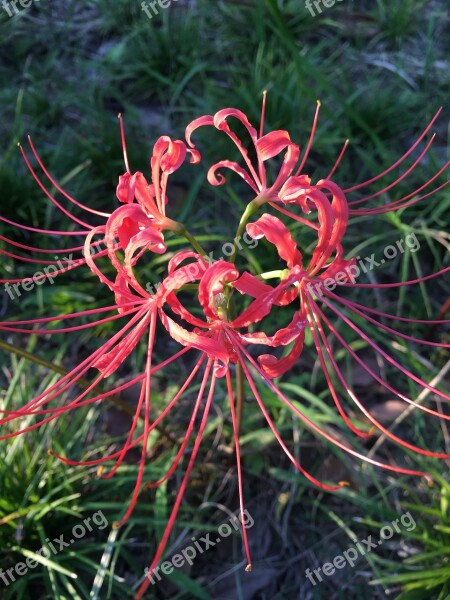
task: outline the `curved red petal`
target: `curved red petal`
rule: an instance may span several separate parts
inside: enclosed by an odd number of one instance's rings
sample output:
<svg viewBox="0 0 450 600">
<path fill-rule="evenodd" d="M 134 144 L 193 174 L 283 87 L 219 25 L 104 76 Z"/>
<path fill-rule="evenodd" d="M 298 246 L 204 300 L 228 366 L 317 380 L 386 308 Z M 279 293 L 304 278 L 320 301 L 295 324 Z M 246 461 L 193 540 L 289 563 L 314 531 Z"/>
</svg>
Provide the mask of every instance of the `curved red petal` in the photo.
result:
<svg viewBox="0 0 450 600">
<path fill-rule="evenodd" d="M 184 142 L 180 140 L 173 140 L 168 136 L 161 136 L 155 144 L 151 161 L 151 167 L 153 168 L 155 164 L 158 164 L 160 168 L 164 173 L 171 174 L 181 166 L 186 156 L 187 151 Z"/>
<path fill-rule="evenodd" d="M 284 157 L 283 162 L 278 175 L 274 183 L 270 189 L 276 191 L 283 185 L 290 176 L 297 163 L 298 159 L 300 155 L 300 148 L 295 144 L 291 143 L 288 147 Z"/>
<path fill-rule="evenodd" d="M 268 354 L 259 356 L 258 361 L 265 374 L 271 379 L 279 377 L 291 369 L 301 354 L 303 349 L 304 339 L 304 329 L 296 339 L 292 348 L 286 356 L 280 359 Z"/>
<path fill-rule="evenodd" d="M 263 136 L 256 141 L 256 147 L 259 157 L 263 161 L 265 161 L 276 156 L 286 148 L 290 146 L 292 143 L 288 132 L 284 130 L 275 130 Z"/>
<path fill-rule="evenodd" d="M 223 168 L 227 168 L 233 171 L 239 175 L 254 191 L 256 194 L 260 193 L 258 189 L 247 172 L 237 162 L 227 160 L 223 160 L 211 166 L 207 173 L 207 177 L 208 181 L 211 185 L 216 186 L 224 185 L 226 181 L 225 176 L 220 173 L 216 173 L 218 169 Z"/>
<path fill-rule="evenodd" d="M 213 120 L 214 126 L 218 129 L 229 131 L 229 127 L 226 121 L 227 118 L 231 116 L 239 120 L 244 126 L 247 130 L 255 144 L 257 139 L 257 134 L 256 129 L 252 126 L 247 117 L 243 112 L 237 109 L 231 108 L 227 108 L 219 111 L 215 114 Z"/>
<path fill-rule="evenodd" d="M 129 203 L 133 202 L 134 198 L 134 180 L 135 176 L 127 172 L 123 175 L 119 176 L 119 182 L 116 189 L 116 195 L 119 201 L 125 203 Z"/>
<path fill-rule="evenodd" d="M 148 250 L 157 254 L 163 254 L 166 250 L 166 246 L 164 242 L 164 237 L 160 230 L 153 227 L 148 227 L 135 235 L 130 240 L 125 250 L 125 266 L 130 270 L 136 263 L 139 257 L 142 255 L 143 251 Z M 135 257 L 134 253 L 139 250 L 140 250 L 139 256 Z"/>
<path fill-rule="evenodd" d="M 206 269 L 208 263 L 203 259 L 201 255 L 194 251 L 190 250 L 185 250 L 177 252 L 169 261 L 168 266 L 168 273 L 170 274 L 185 260 L 192 257 L 195 261 L 204 265 L 204 269 Z"/>
<path fill-rule="evenodd" d="M 191 332 L 187 330 L 178 324 L 160 309 L 159 315 L 162 323 L 169 334 L 173 339 L 184 346 L 195 348 L 205 353 L 211 358 L 217 359 L 226 365 L 229 355 L 225 344 L 205 333 Z"/>
<path fill-rule="evenodd" d="M 195 130 L 201 127 L 206 126 L 214 126 L 214 117 L 211 115 L 206 115 L 196 119 L 189 123 L 185 130 L 185 135 L 187 143 L 193 148 L 195 147 L 191 140 L 192 135 Z"/>
<path fill-rule="evenodd" d="M 277 249 L 279 255 L 287 264 L 291 268 L 295 265 L 302 265 L 302 256 L 295 243 L 288 229 L 281 220 L 274 216 L 266 213 L 256 222 L 247 224 L 246 228 L 249 235 L 254 239 L 258 239 L 265 237 L 270 243 L 274 244 Z"/>
<path fill-rule="evenodd" d="M 313 188 L 310 177 L 306 175 L 302 175 L 300 176 L 292 176 L 287 179 L 281 188 L 278 194 L 279 199 L 284 203 L 296 202 L 300 196 L 310 193 Z"/>
<path fill-rule="evenodd" d="M 225 260 L 220 260 L 215 263 L 210 265 L 202 277 L 199 285 L 198 298 L 206 316 L 212 319 L 218 319 L 217 309 L 220 302 L 218 302 L 219 294 L 222 292 L 225 282 L 229 283 L 236 280 L 239 274 L 235 266 Z"/>
<path fill-rule="evenodd" d="M 300 313 L 296 312 L 291 322 L 287 327 L 279 329 L 273 336 L 268 336 L 263 332 L 247 333 L 239 334 L 240 339 L 245 342 L 251 344 L 260 344 L 272 347 L 284 346 L 294 341 L 304 330 L 308 322 L 301 318 Z"/>
<path fill-rule="evenodd" d="M 250 295 L 255 298 L 263 294 L 270 293 L 273 289 L 271 286 L 263 282 L 255 276 L 247 272 L 245 272 L 233 283 L 233 287 L 242 294 Z"/>
</svg>

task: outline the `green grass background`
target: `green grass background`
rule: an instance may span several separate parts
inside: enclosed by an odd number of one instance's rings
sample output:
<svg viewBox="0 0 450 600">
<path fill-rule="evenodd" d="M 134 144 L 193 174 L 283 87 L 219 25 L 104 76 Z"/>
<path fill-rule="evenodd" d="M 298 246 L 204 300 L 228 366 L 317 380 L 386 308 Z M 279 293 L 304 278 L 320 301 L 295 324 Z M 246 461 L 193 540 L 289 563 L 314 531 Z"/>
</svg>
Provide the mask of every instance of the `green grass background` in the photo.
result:
<svg viewBox="0 0 450 600">
<path fill-rule="evenodd" d="M 0 7 L 0 192 L 2 216 L 37 227 L 65 223 L 35 184 L 15 147 L 29 132 L 49 169 L 74 197 L 102 211 L 117 206 L 115 187 L 123 168 L 116 113 L 124 113 L 132 169 L 147 172 L 153 142 L 164 133 L 180 139 L 190 119 L 234 105 L 258 123 L 263 89 L 269 90 L 266 129 L 288 129 L 293 139 L 305 147 L 317 99 L 322 101 L 321 119 L 307 171 L 314 179 L 327 174 L 347 137 L 352 143 L 335 181 L 344 188 L 374 175 L 400 157 L 448 97 L 450 78 L 450 20 L 445 0 L 342 1 L 313 18 L 301 0 L 214 1 L 180 0 L 148 20 L 136 0 L 40 0 L 11 18 Z M 287 464 L 249 395 L 245 406 L 242 443 L 247 505 L 256 523 L 250 531 L 255 572 L 246 575 L 239 536 L 199 558 L 191 569 L 180 569 L 149 590 L 147 598 L 242 600 L 397 598 L 403 600 L 445 599 L 450 597 L 449 464 L 382 446 L 381 457 L 432 473 L 435 485 L 362 467 L 314 438 L 265 391 L 264 397 L 275 421 L 297 455 L 305 456 L 313 472 L 328 479 L 351 478 L 352 486 L 335 494 L 321 494 Z M 0 443 L 0 567 L 7 569 L 42 546 L 45 540 L 68 533 L 82 519 L 101 509 L 110 523 L 119 518 L 132 489 L 137 467 L 130 461 L 112 481 L 99 481 L 92 470 L 66 467 L 47 455 L 48 447 L 75 457 L 111 448 L 111 419 L 126 427 L 129 418 L 117 408 L 82 410 L 24 437 Z M 109 528 L 94 532 L 7 586 L 0 585 L 1 599 L 127 598 L 140 578 L 161 534 L 181 473 L 155 494 L 145 492 L 128 525 L 114 537 Z M 231 426 L 223 392 L 219 389 L 216 405 L 167 556 L 210 531 L 229 518 L 223 506 L 236 510 L 236 474 L 230 454 Z M 379 277 L 406 278 L 448 265 L 450 193 L 445 191 L 395 215 L 356 220 L 348 231 L 346 250 L 365 256 L 414 231 L 421 238 L 421 252 L 403 254 Z M 228 185 L 212 190 L 205 182 L 206 167 L 230 149 L 217 131 L 198 134 L 205 160 L 197 169 L 183 168 L 173 181 L 173 217 L 184 220 L 210 250 L 230 237 L 249 194 L 230 176 Z M 108 295 L 87 272 L 78 272 L 11 302 L 2 295 L 2 318 L 31 318 L 108 304 Z M 279 385 L 314 418 L 344 437 L 309 339 L 302 366 Z M 409 510 L 418 527 L 398 534 L 379 549 L 314 587 L 305 578 L 305 568 L 316 568 L 348 548 L 353 537 L 361 540 Z M 13 353 L 1 352 L 1 408 L 19 406 L 57 379 L 55 373 Z M 415 318 L 435 318 L 450 293 L 447 279 L 387 297 L 360 296 L 370 305 L 389 303 L 390 309 Z M 28 340 L 2 334 L 2 339 L 66 369 L 93 347 L 89 333 L 65 340 Z M 448 113 L 444 111 L 434 129 L 438 136 L 428 159 L 392 193 L 393 200 L 418 187 L 448 159 Z M 410 414 L 397 428 L 408 439 L 433 450 L 449 448 L 448 430 L 422 414 Z M 428 380 L 438 375 L 443 390 L 447 384 L 441 368 L 449 358 L 441 351 L 423 353 L 403 343 L 399 352 L 403 363 Z M 159 451 L 147 470 L 149 479 L 168 467 L 174 450 L 158 432 L 152 441 Z M 370 383 L 359 381 L 364 396 L 385 407 L 386 398 Z M 154 406 L 164 406 L 173 380 L 158 382 Z M 0 273 L 30 273 L 2 255 Z M 360 376 L 342 351 L 336 355 L 352 378 Z M 178 414 L 169 427 L 177 437 L 183 430 L 183 416 Z M 156 280 L 165 266 L 156 258 L 148 264 Z M 23 242 L 21 234 L 1 223 L 0 232 Z M 135 357 L 131 370 L 139 372 L 143 352 Z M 355 349 L 365 352 L 364 343 L 349 337 Z M 24 238 L 36 245 L 49 243 L 35 236 Z M 111 330 L 104 326 L 95 337 L 106 338 Z M 425 335 L 426 329 L 417 327 L 410 335 Z M 248 260 L 263 261 L 263 252 Z M 174 368 L 173 382 L 183 375 Z M 122 429 L 112 441 L 124 439 Z"/>
</svg>

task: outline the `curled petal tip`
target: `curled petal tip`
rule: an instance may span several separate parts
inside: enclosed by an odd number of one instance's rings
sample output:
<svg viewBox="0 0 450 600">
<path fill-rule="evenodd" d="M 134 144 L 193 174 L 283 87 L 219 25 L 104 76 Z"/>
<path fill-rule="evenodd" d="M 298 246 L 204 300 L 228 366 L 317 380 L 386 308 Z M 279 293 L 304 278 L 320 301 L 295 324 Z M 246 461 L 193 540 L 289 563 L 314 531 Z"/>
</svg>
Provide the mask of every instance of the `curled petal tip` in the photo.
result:
<svg viewBox="0 0 450 600">
<path fill-rule="evenodd" d="M 252 570 L 252 565 L 250 562 L 245 568 L 245 572 L 251 572 Z"/>
</svg>

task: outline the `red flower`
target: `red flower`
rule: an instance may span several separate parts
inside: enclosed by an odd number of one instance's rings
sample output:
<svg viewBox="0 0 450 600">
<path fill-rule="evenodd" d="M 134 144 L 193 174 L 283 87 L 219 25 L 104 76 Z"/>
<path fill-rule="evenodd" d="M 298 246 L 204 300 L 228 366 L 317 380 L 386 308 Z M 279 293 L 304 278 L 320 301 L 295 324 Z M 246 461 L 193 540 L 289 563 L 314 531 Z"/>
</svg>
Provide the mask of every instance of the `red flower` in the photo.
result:
<svg viewBox="0 0 450 600">
<path fill-rule="evenodd" d="M 26 417 L 35 416 L 39 421 L 4 434 L 2 440 L 33 430 L 67 412 L 107 398 L 135 384 L 140 384 L 140 394 L 131 426 L 123 446 L 113 454 L 82 462 L 59 456 L 64 463 L 99 467 L 99 476 L 111 479 L 131 449 L 141 445 L 138 473 L 129 506 L 118 525 L 124 524 L 131 514 L 143 487 L 160 487 L 179 467 L 193 436 L 196 422 L 201 418 L 180 487 L 165 530 L 150 568 L 151 572 L 163 555 L 198 453 L 219 378 L 225 380 L 235 441 L 240 510 L 244 515 L 244 500 L 238 426 L 232 378 L 233 369 L 241 369 L 257 404 L 274 435 L 291 462 L 310 481 L 324 490 L 338 490 L 345 482 L 332 485 L 321 482 L 308 473 L 290 451 L 265 406 L 256 382 L 262 381 L 309 429 L 352 456 L 397 473 L 427 476 L 423 472 L 384 463 L 362 455 L 306 416 L 272 380 L 288 373 L 300 358 L 308 329 L 338 413 L 354 434 L 366 438 L 373 433 L 360 430 L 353 422 L 341 394 L 334 387 L 335 374 L 349 399 L 372 424 L 392 441 L 412 451 L 437 458 L 450 458 L 444 453 L 431 452 L 399 438 L 375 419 L 347 380 L 336 359 L 334 346 L 337 342 L 381 386 L 411 406 L 447 421 L 450 417 L 418 402 L 372 370 L 325 313 L 331 312 L 401 376 L 448 401 L 450 397 L 405 368 L 365 326 L 374 325 L 391 337 L 448 350 L 450 344 L 420 340 L 387 325 L 384 320 L 423 323 L 359 304 L 330 289 L 329 282 L 349 291 L 353 288 L 384 289 L 420 283 L 450 270 L 448 266 L 437 273 L 401 283 L 354 283 L 355 260 L 344 258 L 343 240 L 351 215 L 369 216 L 409 206 L 443 187 L 446 183 L 418 198 L 414 197 L 439 177 L 449 163 L 420 188 L 400 199 L 376 208 L 352 208 L 393 188 L 415 168 L 432 145 L 432 138 L 410 168 L 392 183 L 376 193 L 348 202 L 345 196 L 379 180 L 401 164 L 424 139 L 439 113 L 407 153 L 381 174 L 359 185 L 341 189 L 332 179 L 345 151 L 346 143 L 328 176 L 314 184 L 303 171 L 314 138 L 319 110 L 318 104 L 308 144 L 298 166 L 300 149 L 283 129 L 263 135 L 265 96 L 258 134 L 242 112 L 231 108 L 193 121 L 185 131 L 189 150 L 182 141 L 161 136 L 155 144 L 150 165 L 152 178 L 150 185 L 141 172 L 130 174 L 123 125 L 120 121 L 126 173 L 120 177 L 116 195 L 123 204 L 111 214 L 93 210 L 70 197 L 47 172 L 30 139 L 30 147 L 47 180 L 72 204 L 103 219 L 99 226 L 76 217 L 47 191 L 22 149 L 22 153 L 35 180 L 50 200 L 82 230 L 70 231 L 42 230 L 0 219 L 24 229 L 54 235 L 82 236 L 85 243 L 64 252 L 84 251 L 82 259 L 64 259 L 52 275 L 43 273 L 41 279 L 85 264 L 114 295 L 115 303 L 111 306 L 55 317 L 0 323 L 0 330 L 35 335 L 71 333 L 117 319 L 126 320 L 118 332 L 54 385 L 15 411 L 5 411 L 0 424 L 8 427 Z M 190 154 L 192 163 L 200 158 L 191 141 L 192 132 L 203 125 L 213 125 L 235 142 L 245 166 L 224 159 L 209 168 L 208 181 L 219 186 L 226 180 L 217 170 L 228 167 L 244 179 L 256 195 L 241 218 L 236 238 L 245 230 L 252 239 L 264 239 L 276 248 L 276 266 L 281 259 L 286 267 L 266 273 L 239 272 L 233 258 L 210 263 L 193 237 L 179 224 L 166 216 L 168 178 Z M 168 472 L 156 482 L 144 481 L 149 435 L 170 412 L 198 375 L 200 383 L 186 431 Z M 197 353 L 192 371 L 159 416 L 151 419 L 151 390 L 153 374 L 189 352 Z M 186 236 L 194 248 L 175 253 L 168 262 L 167 274 L 154 294 L 149 294 L 135 271 L 144 252 L 165 253 L 164 229 Z M 277 217 L 267 213 L 249 224 L 248 219 L 265 204 L 318 233 L 311 258 L 306 262 L 286 225 Z M 143 338 L 148 345 L 143 372 L 126 383 L 100 394 L 94 388 L 124 365 Z M 181 350 L 155 365 L 153 356 L 158 321 Z M 63 406 L 52 403 L 78 383 L 93 368 L 98 374 L 87 389 Z M 113 315 L 82 325 L 55 329 L 33 328 L 57 320 L 69 320 L 113 311 Z M 244 145 L 228 126 L 228 117 L 237 118 L 248 132 L 257 161 L 254 165 Z M 287 325 L 269 335 L 265 330 L 265 320 L 275 307 L 285 313 Z M 282 154 L 282 164 L 274 180 L 268 183 L 265 162 Z M 202 312 L 184 306 L 179 295 L 188 285 Z M 32 247 L 0 237 L 18 249 L 46 254 L 56 251 Z M 105 256 L 116 271 L 112 278 L 103 272 L 97 259 Z M 54 267 L 54 263 L 2 251 L 6 255 L 32 263 L 41 262 Z M 249 570 L 252 564 L 245 526 L 242 533 Z M 151 580 L 145 579 L 135 597 L 141 599 Z M 254 357 L 258 347 L 267 346 L 271 352 Z M 316 221 L 297 214 L 299 208 L 305 216 L 316 211 Z M 4 279 L 6 285 L 19 284 L 23 279 Z M 139 418 L 143 419 L 143 433 L 136 435 Z M 109 471 L 104 470 L 105 462 L 115 461 Z M 268 279 L 278 279 L 276 286 L 267 284 Z M 444 324 L 450 321 L 438 320 L 427 323 Z"/>
<path fill-rule="evenodd" d="M 84 257 L 55 262 L 21 256 L 5 251 L 0 252 L 25 262 L 50 265 L 48 270 L 32 278 L 36 281 L 51 279 L 63 272 L 85 265 L 115 294 L 115 305 L 69 314 L 43 318 L 0 322 L 0 330 L 31 335 L 53 335 L 73 333 L 125 317 L 129 320 L 111 339 L 104 343 L 85 360 L 44 392 L 28 402 L 16 412 L 3 411 L 6 416 L 0 420 L 0 425 L 12 424 L 32 415 L 39 419 L 37 423 L 22 428 L 19 424 L 15 430 L 0 437 L 6 439 L 35 429 L 67 412 L 112 396 L 140 381 L 141 392 L 130 432 L 122 450 L 108 457 L 89 463 L 73 461 L 60 457 L 62 461 L 74 464 L 100 464 L 115 457 L 117 463 L 105 477 L 111 477 L 123 461 L 130 448 L 142 441 L 142 451 L 137 481 L 130 505 L 121 522 L 126 521 L 133 509 L 141 486 L 145 463 L 148 436 L 155 426 L 149 420 L 151 377 L 154 372 L 168 365 L 185 353 L 185 348 L 155 367 L 152 360 L 158 310 L 161 305 L 158 295 L 152 296 L 140 285 L 133 270 L 140 256 L 147 250 L 160 253 L 166 251 L 161 228 L 170 228 L 176 223 L 165 217 L 166 192 L 168 176 L 178 168 L 186 155 L 185 144 L 180 141 L 173 142 L 166 136 L 156 142 L 151 163 L 154 186 L 145 185 L 142 174 L 122 177 L 118 189 L 119 199 L 124 200 L 124 189 L 128 185 L 127 205 L 119 208 L 111 214 L 94 210 L 74 199 L 63 190 L 47 171 L 29 138 L 30 147 L 41 169 L 52 185 L 71 203 L 85 211 L 105 218 L 105 225 L 93 225 L 76 217 L 51 195 L 39 178 L 21 147 L 22 154 L 29 169 L 41 189 L 60 210 L 85 229 L 74 231 L 58 231 L 39 229 L 15 223 L 2 217 L 0 219 L 17 227 L 50 235 L 83 236 L 83 245 L 62 250 L 34 248 L 1 236 L 2 240 L 24 250 L 40 253 L 71 252 L 82 252 Z M 107 392 L 90 397 L 99 383 L 117 371 L 144 336 L 148 336 L 147 358 L 144 373 L 122 386 L 114 387 Z M 92 368 L 100 372 L 88 388 L 64 406 L 52 406 L 53 401 L 76 386 Z M 108 312 L 112 315 L 87 324 L 47 329 L 45 325 L 57 321 L 71 320 Z M 113 281 L 99 269 L 98 259 L 106 256 L 117 272 Z M 132 440 L 140 417 L 144 418 L 144 432 L 138 441 Z M 28 278 L 0 279 L 6 286 L 22 284 Z M 128 162 L 122 120 L 120 120 L 125 164 L 128 170 Z M 124 257 L 123 264 L 117 254 L 123 250 Z M 102 236 L 98 242 L 93 241 L 96 235 Z M 135 196 L 138 203 L 132 203 Z"/>
<path fill-rule="evenodd" d="M 366 371 L 384 388 L 412 406 L 436 417 L 450 420 L 450 416 L 429 408 L 416 402 L 385 381 L 365 364 L 319 307 L 316 296 L 336 315 L 373 348 L 377 354 L 415 383 L 449 401 L 450 396 L 430 385 L 404 367 L 373 341 L 372 337 L 352 321 L 347 311 L 354 313 L 385 331 L 391 336 L 405 339 L 411 342 L 433 347 L 450 348 L 450 344 L 421 340 L 395 330 L 374 319 L 370 314 L 401 321 L 420 322 L 416 320 L 396 317 L 387 313 L 375 310 L 345 299 L 330 291 L 324 283 L 329 279 L 336 280 L 338 273 L 346 275 L 346 279 L 340 278 L 339 286 L 350 287 L 358 286 L 376 288 L 404 286 L 420 282 L 430 277 L 424 277 L 418 280 L 393 284 L 356 284 L 352 282 L 349 273 L 354 262 L 344 260 L 341 255 L 342 249 L 340 246 L 336 257 L 317 275 L 318 268 L 312 259 L 308 268 L 296 285 L 303 318 L 307 319 L 321 365 L 332 396 L 340 415 L 352 431 L 362 437 L 368 436 L 353 425 L 344 410 L 329 373 L 333 370 L 349 396 L 369 421 L 389 438 L 403 446 L 425 455 L 448 459 L 449 455 L 427 451 L 402 440 L 381 425 L 370 413 L 356 395 L 337 364 L 332 350 L 324 332 L 324 324 L 362 368 Z M 301 256 L 286 226 L 277 218 L 271 215 L 265 214 L 258 221 L 247 225 L 247 231 L 251 237 L 264 237 L 276 247 L 279 256 L 286 262 L 289 269 L 283 272 L 283 277 L 289 278 L 296 268 L 301 267 Z M 300 355 L 302 349 L 304 336 L 303 331 L 298 340 L 298 348 L 295 343 L 289 355 L 283 359 L 287 364 L 271 372 L 271 376 L 279 376 L 294 364 Z M 431 324 L 440 324 L 450 322 L 444 320 L 426 321 Z M 436 276 L 450 269 L 446 268 L 432 276 Z M 331 370 L 327 363 L 327 359 L 331 364 Z"/>
<path fill-rule="evenodd" d="M 126 158 L 127 172 L 119 178 L 119 183 L 116 191 L 118 200 L 128 205 L 136 199 L 137 205 L 133 205 L 134 211 L 131 211 L 131 220 L 135 215 L 138 208 L 142 214 L 140 218 L 141 226 L 145 221 L 154 228 L 161 229 L 178 230 L 179 224 L 166 217 L 166 205 L 168 201 L 166 193 L 168 177 L 182 165 L 187 153 L 186 145 L 180 140 L 172 140 L 167 136 L 161 136 L 155 144 L 150 164 L 153 184 L 149 185 L 142 172 L 137 172 L 132 175 L 129 171 Z M 195 151 L 189 150 L 191 161 L 197 161 L 197 155 Z M 125 216 L 128 212 L 127 207 L 123 207 L 122 211 Z M 124 156 L 126 156 L 126 150 L 124 146 Z"/>
<path fill-rule="evenodd" d="M 413 171 L 425 157 L 435 138 L 434 133 L 412 165 L 391 183 L 376 192 L 348 202 L 346 196 L 380 180 L 402 164 L 420 145 L 441 113 L 439 109 L 426 128 L 406 153 L 392 165 L 379 174 L 362 183 L 345 188 L 338 186 L 332 179 L 343 157 L 349 141 L 346 141 L 334 165 L 326 177 L 313 184 L 310 177 L 303 172 L 312 146 L 317 126 L 320 104 L 318 100 L 310 135 L 304 152 L 297 167 L 300 156 L 300 147 L 291 141 L 288 131 L 282 130 L 273 131 L 263 135 L 266 99 L 264 91 L 259 134 L 243 112 L 233 108 L 222 109 L 213 116 L 207 115 L 193 121 L 186 127 L 186 139 L 189 146 L 193 149 L 192 135 L 199 127 L 212 126 L 224 133 L 233 141 L 242 157 L 245 166 L 233 161 L 223 160 L 210 167 L 207 177 L 210 184 L 217 186 L 225 184 L 225 177 L 216 171 L 223 168 L 228 168 L 240 176 L 251 188 L 256 195 L 249 204 L 243 217 L 244 221 L 266 203 L 279 212 L 292 218 L 308 227 L 318 230 L 318 242 L 311 262 L 317 263 L 317 271 L 324 265 L 335 249 L 339 247 L 351 216 L 372 216 L 402 209 L 427 198 L 448 185 L 448 180 L 432 190 L 418 196 L 444 173 L 450 164 L 450 159 L 427 181 L 418 188 L 401 198 L 378 207 L 354 208 L 362 203 L 379 197 L 393 189 Z M 256 159 L 256 166 L 252 161 L 244 144 L 231 129 L 227 120 L 230 116 L 236 118 L 244 127 L 248 133 Z M 275 181 L 268 183 L 265 162 L 284 153 L 282 164 Z M 293 207 L 298 207 L 307 215 L 315 208 L 318 214 L 318 225 L 292 211 Z M 195 163 L 201 159 L 197 152 Z M 320 254 L 321 260 L 316 262 Z"/>
<path fill-rule="evenodd" d="M 243 158 L 245 166 L 241 167 L 238 163 L 227 160 L 223 160 L 213 165 L 208 171 L 208 181 L 213 185 L 222 185 L 226 182 L 224 176 L 216 172 L 222 168 L 229 168 L 242 177 L 253 190 L 261 202 L 276 199 L 281 188 L 292 174 L 299 157 L 300 152 L 299 147 L 290 140 L 289 132 L 283 130 L 273 131 L 263 136 L 263 128 L 266 96 L 264 95 L 263 107 L 261 119 L 259 136 L 244 113 L 237 109 L 229 108 L 218 111 L 214 116 L 209 115 L 198 118 L 189 124 L 186 129 L 186 139 L 189 146 L 194 148 L 191 138 L 194 131 L 203 126 L 213 126 L 222 131 L 233 141 Z M 247 150 L 239 138 L 230 128 L 227 121 L 228 117 L 233 117 L 240 121 L 247 131 L 256 154 L 257 162 L 256 168 L 252 163 Z M 268 184 L 264 162 L 278 155 L 285 151 L 283 162 L 277 177 L 272 184 Z"/>
</svg>

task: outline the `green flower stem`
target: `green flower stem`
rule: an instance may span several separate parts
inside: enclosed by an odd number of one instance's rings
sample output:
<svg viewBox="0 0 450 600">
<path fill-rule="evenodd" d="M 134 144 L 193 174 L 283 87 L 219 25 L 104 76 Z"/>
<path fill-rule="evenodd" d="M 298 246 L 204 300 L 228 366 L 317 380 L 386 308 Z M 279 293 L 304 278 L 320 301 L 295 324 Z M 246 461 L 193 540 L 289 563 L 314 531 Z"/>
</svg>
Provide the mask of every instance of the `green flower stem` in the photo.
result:
<svg viewBox="0 0 450 600">
<path fill-rule="evenodd" d="M 234 263 L 236 258 L 238 247 L 238 243 L 243 233 L 245 227 L 249 219 L 259 208 L 264 201 L 264 198 L 257 197 L 248 204 L 240 220 L 238 228 L 235 237 L 233 241 L 233 252 L 230 257 L 230 262 Z"/>
<path fill-rule="evenodd" d="M 279 269 L 281 270 L 277 270 L 266 272 L 267 273 L 262 273 L 256 276 L 258 279 L 265 280 L 277 278 L 281 279 L 285 270 Z"/>
<path fill-rule="evenodd" d="M 230 257 L 230 262 L 234 264 L 235 263 L 238 247 L 238 243 L 244 231 L 246 225 L 249 219 L 259 208 L 266 200 L 262 197 L 258 196 L 248 204 L 240 220 L 233 243 L 233 251 Z M 243 415 L 243 407 L 244 387 L 243 372 L 241 364 L 238 362 L 236 366 L 236 420 L 237 436 L 239 436 Z M 228 293 L 227 306 L 229 305 L 230 298 Z"/>
<path fill-rule="evenodd" d="M 64 368 L 54 364 L 36 356 L 31 353 L 24 350 L 6 342 L 0 340 L 0 348 L 8 352 L 25 359 L 33 362 L 38 365 L 43 366 L 54 372 L 64 375 L 68 373 Z M 85 380 L 80 380 L 79 379 L 80 383 Z M 86 387 L 91 384 L 89 382 Z"/>
<path fill-rule="evenodd" d="M 185 227 L 185 226 L 180 223 L 178 223 L 176 228 L 173 230 L 176 234 L 184 237 L 188 240 L 191 245 L 199 254 L 203 256 L 207 256 L 206 252 L 203 249 L 199 243 L 195 238 Z"/>
<path fill-rule="evenodd" d="M 197 283 L 193 284 L 193 283 L 189 284 L 185 284 L 178 290 L 174 290 L 175 292 L 176 293 L 184 291 L 198 291 L 199 287 L 199 284 Z"/>
</svg>

